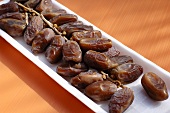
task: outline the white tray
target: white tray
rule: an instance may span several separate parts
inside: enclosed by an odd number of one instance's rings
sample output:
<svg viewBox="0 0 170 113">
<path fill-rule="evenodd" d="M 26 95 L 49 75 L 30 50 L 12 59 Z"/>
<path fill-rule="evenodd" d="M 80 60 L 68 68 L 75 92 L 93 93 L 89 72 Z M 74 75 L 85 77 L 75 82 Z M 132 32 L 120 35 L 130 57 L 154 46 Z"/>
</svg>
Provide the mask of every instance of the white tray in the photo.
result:
<svg viewBox="0 0 170 113">
<path fill-rule="evenodd" d="M 15 39 L 8 35 L 7 33 L 0 29 L 0 36 L 1 36 L 9 43 L 15 48 L 19 51 L 31 61 L 40 68 L 49 76 L 59 84 L 70 93 L 73 95 L 92 110 L 97 113 L 107 113 L 108 111 L 108 102 L 106 102 L 96 103 L 92 101 L 82 93 L 71 85 L 70 84 L 69 82 L 64 79 L 55 72 L 56 68 L 56 66 L 57 65 L 48 63 L 44 56 L 44 53 L 40 54 L 36 56 L 31 52 L 31 47 L 27 45 L 23 39 L 24 38 L 15 38 Z M 160 102 L 154 101 L 149 98 L 141 85 L 141 76 L 139 79 L 132 83 L 128 85 L 127 86 L 131 88 L 134 92 L 135 96 L 135 98 L 132 104 L 125 112 L 126 113 L 170 113 L 170 106 L 169 108 L 170 102 L 170 98 L 164 101 Z M 76 14 L 79 20 L 84 22 L 83 23 L 87 25 L 92 25 L 94 29 L 99 30 L 102 32 L 103 37 L 111 39 L 118 50 L 120 50 L 121 54 L 124 54 L 129 55 L 133 58 L 135 63 L 140 64 L 144 69 L 144 73 L 152 71 L 153 72 L 161 76 L 161 77 L 165 82 L 167 86 L 168 92 L 170 95 L 170 73 L 166 71 L 147 59 L 137 53 L 124 45 L 118 41 L 95 26 L 87 21 Z M 52 0 L 56 7 L 67 10 L 67 13 L 74 14 L 75 14 L 75 13 L 70 10 L 64 6 L 54 0 Z M 4 3 L 9 1 L 10 0 L 5 0 L 0 2 L 0 4 Z"/>
</svg>

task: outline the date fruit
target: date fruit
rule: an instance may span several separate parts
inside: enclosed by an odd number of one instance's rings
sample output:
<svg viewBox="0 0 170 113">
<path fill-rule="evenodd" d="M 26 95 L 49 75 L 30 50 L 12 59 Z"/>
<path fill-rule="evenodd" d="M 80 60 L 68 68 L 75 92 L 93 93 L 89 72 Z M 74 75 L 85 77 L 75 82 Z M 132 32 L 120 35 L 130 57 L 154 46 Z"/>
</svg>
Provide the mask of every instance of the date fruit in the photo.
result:
<svg viewBox="0 0 170 113">
<path fill-rule="evenodd" d="M 76 76 L 72 78 L 71 77 L 70 83 L 74 86 L 79 89 L 83 89 L 87 87 L 89 85 L 95 82 L 99 81 L 103 81 L 103 79 L 102 74 L 101 74 L 95 70 L 90 70 L 86 72 L 82 72 Z"/>
<path fill-rule="evenodd" d="M 137 64 L 131 63 L 127 63 L 120 65 L 115 68 L 111 69 L 110 74 L 111 72 L 111 78 L 115 79 L 115 78 L 121 82 L 123 84 L 127 84 L 133 82 L 138 79 L 143 72 L 143 70 L 142 66 L 141 66 Z"/>
<path fill-rule="evenodd" d="M 22 36 L 24 31 L 26 27 L 26 23 L 23 19 L 22 21 L 20 20 L 8 18 L 3 18 L 5 19 L 0 19 L 0 28 L 7 32 L 7 33 L 13 37 L 15 37 Z"/>
<path fill-rule="evenodd" d="M 127 87 L 124 88 L 119 90 L 114 93 L 111 98 L 109 102 L 109 113 L 123 113 L 132 103 L 134 99 L 134 95 L 133 91 L 129 88 L 125 88 Z"/>
<path fill-rule="evenodd" d="M 39 32 L 36 36 L 32 43 L 32 49 L 31 49 L 34 54 L 35 52 L 35 54 L 44 52 L 46 48 L 50 43 L 51 42 L 53 37 L 54 37 L 55 34 L 53 30 L 49 28 L 45 28 Z"/>
<path fill-rule="evenodd" d="M 0 15 L 7 13 L 14 12 L 18 12 L 19 10 L 18 5 L 12 1 L 10 2 L 9 2 L 5 4 L 0 5 Z"/>
<path fill-rule="evenodd" d="M 63 24 L 70 23 L 68 22 L 73 22 L 77 21 L 77 17 L 78 18 L 76 15 L 64 13 L 62 14 L 60 14 L 56 16 L 51 19 L 50 20 L 51 23 L 56 24 L 59 26 Z"/>
<path fill-rule="evenodd" d="M 33 16 L 30 21 L 24 33 L 24 38 L 25 42 L 29 45 L 32 45 L 32 42 L 37 34 L 43 29 L 43 21 L 40 16 Z"/>
<path fill-rule="evenodd" d="M 82 52 L 77 42 L 75 41 L 67 41 L 63 46 L 63 50 L 62 51 L 63 55 L 63 59 L 66 61 L 70 61 L 77 62 L 78 63 L 82 61 Z"/>
<path fill-rule="evenodd" d="M 144 74 L 141 80 L 142 85 L 148 95 L 153 99 L 158 101 L 162 101 L 167 99 L 169 97 L 165 82 L 157 75 L 156 74 L 152 72 L 147 72 L 149 73 Z"/>
<path fill-rule="evenodd" d="M 107 57 L 111 59 L 116 56 L 119 56 L 120 52 L 115 46 L 112 46 L 112 47 L 107 50 L 108 51 L 103 52 Z"/>
<path fill-rule="evenodd" d="M 113 83 L 109 81 L 97 81 L 99 82 L 95 82 L 91 84 L 86 87 L 84 92 L 85 94 L 86 95 L 90 98 L 95 101 L 105 101 L 110 99 L 113 94 L 117 91 L 117 86 Z"/>
<path fill-rule="evenodd" d="M 96 69 L 101 70 L 105 70 L 113 68 L 117 66 L 118 64 L 113 63 L 104 53 L 97 52 L 92 50 L 90 50 L 86 52 L 84 56 L 84 61 L 88 66 L 93 68 Z"/>
<path fill-rule="evenodd" d="M 88 70 L 88 67 L 83 63 L 77 63 L 79 64 L 64 62 L 60 62 L 62 63 L 58 65 L 56 71 L 58 74 L 64 77 L 72 77 L 77 75 L 82 72 L 84 72 Z"/>
<path fill-rule="evenodd" d="M 85 39 L 81 39 L 79 43 L 80 47 L 84 50 L 86 51 L 91 50 L 102 52 L 102 51 L 106 51 L 110 48 L 112 47 L 112 41 L 110 39 L 102 38 L 83 38 Z"/>
<path fill-rule="evenodd" d="M 62 36 L 58 35 L 55 35 L 53 38 L 53 39 L 50 45 L 47 49 L 45 53 L 45 56 L 48 61 L 53 64 L 54 63 L 55 63 L 62 59 L 62 48 L 65 42 L 65 40 Z"/>
<path fill-rule="evenodd" d="M 88 31 L 74 32 L 72 35 L 71 40 L 73 40 L 79 43 L 80 40 L 86 38 L 101 38 L 102 36 L 101 32 L 97 30 L 91 30 L 93 31 Z"/>
</svg>

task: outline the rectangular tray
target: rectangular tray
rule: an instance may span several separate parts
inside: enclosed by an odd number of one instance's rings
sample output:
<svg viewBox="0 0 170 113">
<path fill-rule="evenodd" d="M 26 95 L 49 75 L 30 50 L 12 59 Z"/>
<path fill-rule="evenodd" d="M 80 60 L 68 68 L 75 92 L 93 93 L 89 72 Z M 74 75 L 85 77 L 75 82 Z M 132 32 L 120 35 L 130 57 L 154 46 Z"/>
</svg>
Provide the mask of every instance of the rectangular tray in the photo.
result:
<svg viewBox="0 0 170 113">
<path fill-rule="evenodd" d="M 24 38 L 19 37 L 14 39 L 5 32 L 4 31 L 0 29 L 0 36 L 1 36 L 9 43 L 15 48 L 19 51 L 31 61 L 41 69 L 49 76 L 65 89 L 70 93 L 73 95 L 92 110 L 97 113 L 107 113 L 108 111 L 108 102 L 101 102 L 95 103 L 82 93 L 71 85 L 68 81 L 64 79 L 55 72 L 56 68 L 56 64 L 51 64 L 45 59 L 44 54 L 44 53 L 36 55 L 32 54 L 31 49 L 31 47 L 27 45 L 23 39 Z M 78 20 L 82 21 L 84 24 L 88 25 L 92 25 L 95 30 L 99 30 L 102 32 L 102 36 L 111 40 L 117 49 L 120 50 L 121 54 L 128 55 L 130 55 L 134 60 L 134 62 L 140 65 L 144 68 L 144 72 L 143 73 L 149 72 L 151 71 L 161 76 L 161 77 L 165 82 L 167 86 L 168 92 L 170 95 L 170 73 L 155 64 L 142 56 L 126 46 L 121 43 L 114 38 L 109 35 L 84 19 L 70 10 L 66 7 L 54 0 L 52 0 L 52 1 L 56 7 L 67 10 L 67 13 L 74 14 L 78 16 Z M 169 113 L 170 111 L 170 106 L 169 108 L 170 102 L 170 98 L 162 102 L 157 102 L 150 99 L 146 94 L 141 84 L 141 76 L 139 79 L 132 83 L 127 85 L 126 86 L 130 87 L 134 92 L 135 98 L 132 104 L 125 112 L 126 113 L 148 113 L 152 112 L 157 113 Z M 10 0 L 5 0 L 0 2 L 0 4 L 4 3 L 9 1 Z"/>
</svg>

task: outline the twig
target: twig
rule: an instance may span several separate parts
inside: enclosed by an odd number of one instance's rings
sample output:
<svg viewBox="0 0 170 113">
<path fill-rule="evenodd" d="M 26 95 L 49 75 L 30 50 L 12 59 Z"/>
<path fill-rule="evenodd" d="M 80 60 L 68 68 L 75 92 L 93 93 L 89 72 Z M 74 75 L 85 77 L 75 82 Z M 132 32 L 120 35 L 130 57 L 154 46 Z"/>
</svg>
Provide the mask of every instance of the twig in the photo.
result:
<svg viewBox="0 0 170 113">
<path fill-rule="evenodd" d="M 22 7 L 26 10 L 30 12 L 34 13 L 38 15 L 40 15 L 38 12 L 32 9 L 27 7 L 22 4 L 15 1 L 15 3 L 21 7 Z"/>
<path fill-rule="evenodd" d="M 58 25 L 56 23 L 55 25 L 53 24 L 44 17 L 43 15 L 32 9 L 27 7 L 20 3 L 16 2 L 15 3 L 29 12 L 30 12 L 37 15 L 41 17 L 41 18 L 48 26 L 54 30 L 57 34 L 62 35 L 62 33 L 58 31 L 56 27 L 54 27 Z M 67 41 L 68 40 L 64 35 L 63 38 Z M 27 19 L 26 21 L 27 24 Z M 25 17 L 27 18 L 27 16 Z"/>
<path fill-rule="evenodd" d="M 101 72 L 102 76 L 103 74 L 103 79 L 108 80 L 116 84 L 118 88 L 119 87 L 124 88 L 123 84 L 119 81 L 117 80 L 113 80 L 113 79 L 109 77 L 109 75 L 102 71 Z"/>
<path fill-rule="evenodd" d="M 28 25 L 28 14 L 29 13 L 25 12 L 25 17 L 26 15 L 25 19 L 26 21 L 26 25 Z"/>
</svg>

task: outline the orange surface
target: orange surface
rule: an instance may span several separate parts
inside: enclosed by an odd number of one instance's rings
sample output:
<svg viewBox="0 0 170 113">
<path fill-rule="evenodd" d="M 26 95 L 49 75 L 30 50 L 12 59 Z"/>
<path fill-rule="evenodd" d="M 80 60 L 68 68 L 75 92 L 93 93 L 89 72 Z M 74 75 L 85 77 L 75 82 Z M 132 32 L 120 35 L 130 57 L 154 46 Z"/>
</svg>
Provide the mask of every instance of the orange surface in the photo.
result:
<svg viewBox="0 0 170 113">
<path fill-rule="evenodd" d="M 121 42 L 155 63 L 170 72 L 170 66 L 169 68 L 170 60 L 170 49 L 169 45 L 170 39 L 169 40 L 170 32 L 170 0 L 147 0 L 143 1 L 133 0 L 106 0 L 108 1 L 100 0 L 58 0 L 58 1 L 78 14 L 98 27 L 109 34 L 114 37 Z M 92 112 L 89 109 L 59 86 L 58 84 L 51 79 L 42 71 L 0 37 L 0 112 L 5 113 L 26 113 L 24 112 L 33 113 L 81 113 L 79 112 L 88 113 Z"/>
</svg>

